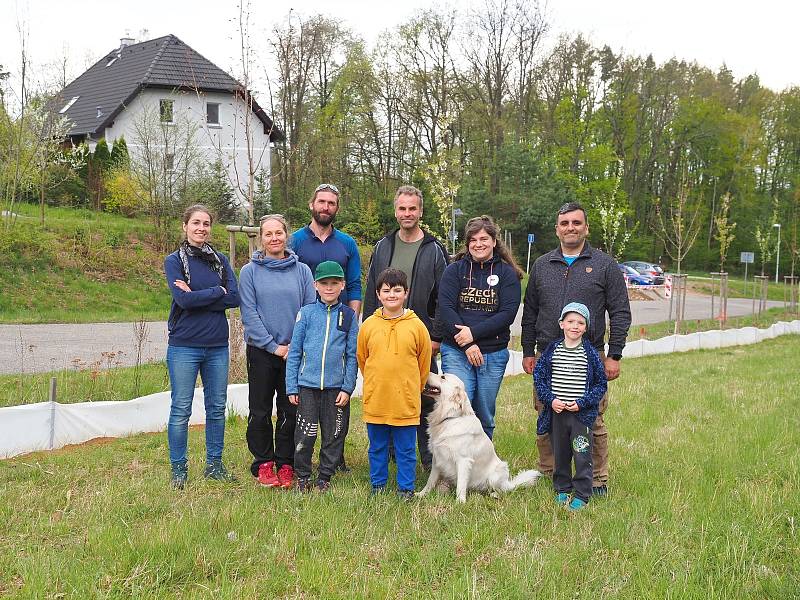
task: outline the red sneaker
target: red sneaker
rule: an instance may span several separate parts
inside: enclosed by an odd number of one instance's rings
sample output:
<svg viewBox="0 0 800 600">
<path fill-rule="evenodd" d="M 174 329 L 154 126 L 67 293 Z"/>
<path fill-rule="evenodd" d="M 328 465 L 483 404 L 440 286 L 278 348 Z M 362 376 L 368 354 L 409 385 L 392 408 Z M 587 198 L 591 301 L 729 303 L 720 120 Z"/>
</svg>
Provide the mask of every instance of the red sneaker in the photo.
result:
<svg viewBox="0 0 800 600">
<path fill-rule="evenodd" d="M 278 469 L 277 475 L 278 485 L 283 488 L 291 488 L 293 485 L 294 475 L 294 471 L 292 466 L 285 464 Z"/>
<path fill-rule="evenodd" d="M 260 465 L 257 479 L 259 484 L 265 487 L 277 487 L 281 485 L 279 479 L 275 473 L 273 460 Z"/>
</svg>

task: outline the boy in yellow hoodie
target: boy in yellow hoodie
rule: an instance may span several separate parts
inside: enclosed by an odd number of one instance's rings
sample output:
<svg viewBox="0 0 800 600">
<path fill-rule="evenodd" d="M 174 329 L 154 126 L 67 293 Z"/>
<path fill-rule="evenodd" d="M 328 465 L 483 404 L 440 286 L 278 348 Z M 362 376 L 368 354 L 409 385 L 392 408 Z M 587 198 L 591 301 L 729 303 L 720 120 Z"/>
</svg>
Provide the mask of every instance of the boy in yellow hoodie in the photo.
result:
<svg viewBox="0 0 800 600">
<path fill-rule="evenodd" d="M 416 469 L 416 433 L 420 420 L 420 397 L 429 373 L 431 358 L 431 345 L 428 330 L 412 310 L 404 308 L 408 292 L 407 277 L 403 271 L 389 267 L 379 275 L 376 282 L 376 294 L 382 306 L 364 321 L 357 338 L 357 361 L 363 376 L 363 418 L 366 423 L 369 441 L 369 457 L 372 494 L 384 492 L 388 477 L 388 448 L 390 437 L 394 444 L 397 466 L 398 495 L 404 499 L 413 499 Z"/>
</svg>

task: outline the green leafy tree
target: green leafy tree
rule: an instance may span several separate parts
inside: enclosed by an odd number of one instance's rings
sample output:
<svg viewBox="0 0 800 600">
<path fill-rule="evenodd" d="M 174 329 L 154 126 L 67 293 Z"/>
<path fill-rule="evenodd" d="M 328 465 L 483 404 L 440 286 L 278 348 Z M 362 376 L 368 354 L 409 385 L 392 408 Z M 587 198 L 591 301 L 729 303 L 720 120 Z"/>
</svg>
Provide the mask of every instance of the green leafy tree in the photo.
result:
<svg viewBox="0 0 800 600">
<path fill-rule="evenodd" d="M 124 136 L 121 136 L 115 140 L 110 155 L 110 167 L 113 169 L 128 169 L 130 165 L 130 158 L 127 146 Z"/>
<path fill-rule="evenodd" d="M 94 208 L 100 211 L 104 197 L 104 179 L 111 167 L 111 156 L 105 138 L 101 138 L 96 145 L 95 149 L 88 164 L 87 188 L 91 196 Z"/>
<path fill-rule="evenodd" d="M 598 216 L 596 222 L 600 231 L 604 251 L 615 259 L 619 261 L 633 232 L 634 228 L 628 228 L 626 223 L 627 205 L 625 194 L 619 189 L 621 177 L 613 177 L 613 186 L 608 194 L 600 194 L 595 198 L 594 209 Z"/>
<path fill-rule="evenodd" d="M 188 205 L 196 203 L 206 204 L 216 214 L 217 220 L 223 223 L 233 223 L 239 221 L 242 215 L 241 207 L 237 205 L 233 191 L 229 183 L 226 171 L 220 160 L 208 165 L 203 165 L 198 167 L 196 172 L 186 186 L 183 192 L 183 204 Z"/>
<path fill-rule="evenodd" d="M 778 203 L 776 198 L 773 202 L 773 210 L 767 220 L 762 220 L 756 224 L 754 234 L 759 251 L 759 255 L 761 259 L 761 276 L 765 275 L 766 266 L 771 260 L 775 251 L 775 243 L 773 240 L 773 224 L 778 223 Z"/>
<path fill-rule="evenodd" d="M 725 272 L 725 263 L 728 251 L 732 242 L 735 238 L 734 232 L 737 224 L 729 221 L 729 212 L 731 201 L 731 194 L 725 194 L 721 201 L 719 213 L 714 218 L 717 230 L 715 237 L 719 244 L 719 258 L 720 256 L 719 268 L 720 272 Z"/>
</svg>

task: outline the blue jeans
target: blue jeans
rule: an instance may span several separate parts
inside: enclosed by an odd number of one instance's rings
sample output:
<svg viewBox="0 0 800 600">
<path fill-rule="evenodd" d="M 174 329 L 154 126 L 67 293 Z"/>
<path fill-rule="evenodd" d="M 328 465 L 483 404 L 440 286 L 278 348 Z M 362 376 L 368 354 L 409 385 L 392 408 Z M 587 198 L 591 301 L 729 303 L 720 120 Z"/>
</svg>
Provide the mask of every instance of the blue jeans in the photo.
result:
<svg viewBox="0 0 800 600">
<path fill-rule="evenodd" d="M 170 460 L 173 465 L 186 465 L 188 433 L 188 424 L 191 412 L 196 380 L 199 372 L 203 385 L 206 416 L 206 444 L 207 462 L 211 462 L 221 460 L 224 442 L 225 412 L 227 397 L 229 354 L 228 346 L 203 347 L 168 346 L 167 355 L 167 364 L 171 386 L 171 406 L 167 430 Z"/>
<path fill-rule="evenodd" d="M 487 436 L 492 439 L 495 426 L 496 399 L 501 385 L 509 355 L 509 351 L 505 349 L 483 354 L 484 364 L 478 367 L 471 365 L 463 351 L 442 342 L 441 348 L 442 366 L 442 372 L 457 375 L 464 384 L 467 395 L 476 414 Z"/>
<path fill-rule="evenodd" d="M 373 487 L 382 487 L 386 485 L 388 478 L 388 457 L 389 440 L 393 442 L 397 466 L 397 485 L 399 490 L 407 490 L 414 491 L 415 487 L 416 463 L 416 447 L 417 425 L 403 426 L 397 426 L 367 423 L 367 430 L 369 441 L 369 447 L 368 452 L 370 468 L 370 479 Z"/>
</svg>

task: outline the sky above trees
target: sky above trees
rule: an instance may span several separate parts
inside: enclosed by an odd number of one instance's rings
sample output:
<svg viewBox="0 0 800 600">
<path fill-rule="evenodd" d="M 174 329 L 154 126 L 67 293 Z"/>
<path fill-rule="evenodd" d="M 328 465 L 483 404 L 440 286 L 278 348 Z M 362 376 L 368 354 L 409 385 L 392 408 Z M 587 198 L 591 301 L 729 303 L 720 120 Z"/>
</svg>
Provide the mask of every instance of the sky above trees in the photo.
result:
<svg viewBox="0 0 800 600">
<path fill-rule="evenodd" d="M 800 83 L 800 73 L 794 63 L 792 28 L 800 21 L 800 3 L 783 0 L 763 0 L 755 4 L 737 0 L 673 0 L 669 2 L 643 2 L 635 0 L 552 0 L 544 5 L 544 13 L 551 26 L 545 45 L 554 43 L 560 33 L 583 33 L 594 44 L 638 55 L 652 53 L 657 63 L 675 58 L 697 62 L 716 71 L 724 62 L 738 79 L 757 71 L 762 84 L 776 91 Z M 211 3 L 198 10 L 198 3 L 179 0 L 167 3 L 155 0 L 115 3 L 112 11 L 106 1 L 16 0 L 4 3 L 4 15 L 0 22 L 0 63 L 13 74 L 17 68 L 19 49 L 18 24 L 25 23 L 29 33 L 29 52 L 34 65 L 48 65 L 50 74 L 63 56 L 67 55 L 68 80 L 82 73 L 87 63 L 113 49 L 124 35 L 154 37 L 173 33 L 221 67 L 235 72 L 238 59 L 237 11 L 234 3 Z M 275 0 L 252 3 L 252 27 L 255 51 L 267 61 L 267 34 L 291 11 L 307 17 L 319 12 L 340 20 L 371 46 L 382 30 L 391 30 L 422 8 L 445 7 L 447 3 L 418 0 L 385 3 L 372 0 L 341 0 L 334 3 L 324 0 Z M 482 7 L 481 0 L 453 3 L 463 10 L 466 5 Z"/>
</svg>

